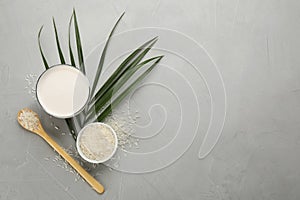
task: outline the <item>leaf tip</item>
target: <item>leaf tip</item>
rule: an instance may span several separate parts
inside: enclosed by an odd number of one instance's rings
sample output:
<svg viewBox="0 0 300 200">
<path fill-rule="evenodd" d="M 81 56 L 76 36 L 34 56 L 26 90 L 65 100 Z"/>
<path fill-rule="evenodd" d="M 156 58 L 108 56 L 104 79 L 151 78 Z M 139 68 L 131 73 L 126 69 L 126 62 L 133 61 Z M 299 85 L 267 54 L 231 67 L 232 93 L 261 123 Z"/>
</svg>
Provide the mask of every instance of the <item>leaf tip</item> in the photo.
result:
<svg viewBox="0 0 300 200">
<path fill-rule="evenodd" d="M 165 56 L 163 55 L 162 55 L 158 57 L 157 63 L 161 61 L 160 60 Z"/>
<path fill-rule="evenodd" d="M 159 36 L 155 36 L 154 38 L 150 40 L 152 44 L 156 43 L 158 40 Z"/>
<path fill-rule="evenodd" d="M 76 18 L 76 12 L 74 7 L 73 10 L 73 14 Z"/>
<path fill-rule="evenodd" d="M 39 30 L 38 35 L 39 38 L 41 33 L 41 32 L 44 26 L 45 25 L 42 25 Z"/>
<path fill-rule="evenodd" d="M 149 47 L 151 48 L 158 40 L 158 36 L 155 36 L 154 38 L 150 40 L 150 44 Z"/>
</svg>

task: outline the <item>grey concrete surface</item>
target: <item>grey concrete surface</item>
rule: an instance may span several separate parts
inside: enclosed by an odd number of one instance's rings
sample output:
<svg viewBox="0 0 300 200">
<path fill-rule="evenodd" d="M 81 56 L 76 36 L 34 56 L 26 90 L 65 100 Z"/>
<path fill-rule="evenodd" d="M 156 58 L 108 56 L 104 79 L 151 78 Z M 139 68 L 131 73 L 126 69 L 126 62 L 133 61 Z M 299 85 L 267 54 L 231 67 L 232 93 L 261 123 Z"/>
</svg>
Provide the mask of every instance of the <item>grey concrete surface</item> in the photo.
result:
<svg viewBox="0 0 300 200">
<path fill-rule="evenodd" d="M 179 199 L 196 200 L 250 200 L 254 199 L 277 200 L 300 200 L 300 138 L 299 134 L 300 122 L 300 59 L 299 55 L 300 43 L 300 2 L 295 0 L 280 1 L 276 0 L 205 0 L 171 1 L 162 0 L 146 1 L 131 0 L 121 1 L 16 1 L 0 0 L 0 178 L 0 200 L 65 199 L 101 199 L 144 200 L 148 199 L 175 200 Z M 91 167 L 91 173 L 106 187 L 106 191 L 102 196 L 97 194 L 71 170 L 41 138 L 21 129 L 16 121 L 17 111 L 24 107 L 32 107 L 42 116 L 42 121 L 49 134 L 61 145 L 74 154 L 74 140 L 69 136 L 64 121 L 48 117 L 38 106 L 31 90 L 35 83 L 36 77 L 44 70 L 37 45 L 37 32 L 43 24 L 42 44 L 49 63 L 54 64 L 58 63 L 51 21 L 52 16 L 56 18 L 63 50 L 67 56 L 67 26 L 73 7 L 77 10 L 87 66 L 90 78 L 95 69 L 89 65 L 96 65 L 98 52 L 115 21 L 122 12 L 126 11 L 109 49 L 106 62 L 107 75 L 123 55 L 150 37 L 156 35 L 160 36 L 157 48 L 153 50 L 152 55 L 167 54 L 161 64 L 132 96 L 132 106 L 141 113 L 141 119 L 135 127 L 137 136 L 142 137 L 149 136 L 149 140 L 141 141 L 138 148 L 130 149 L 127 156 L 119 152 L 121 159 L 118 167 L 112 163 Z M 213 111 L 226 108 L 225 124 L 220 138 L 212 152 L 203 159 L 199 159 L 199 149 L 205 138 L 205 134 L 213 117 L 223 117 Z M 226 91 L 226 107 L 219 93 L 207 88 L 216 88 L 220 85 L 217 72 L 211 69 L 218 69 L 222 77 Z M 152 153 L 170 141 L 174 143 L 175 151 L 171 147 L 162 149 L 158 155 Z M 153 152 L 144 156 L 136 157 L 144 152 Z M 154 130 L 161 134 L 152 137 Z M 171 138 L 181 138 L 177 142 Z"/>
</svg>

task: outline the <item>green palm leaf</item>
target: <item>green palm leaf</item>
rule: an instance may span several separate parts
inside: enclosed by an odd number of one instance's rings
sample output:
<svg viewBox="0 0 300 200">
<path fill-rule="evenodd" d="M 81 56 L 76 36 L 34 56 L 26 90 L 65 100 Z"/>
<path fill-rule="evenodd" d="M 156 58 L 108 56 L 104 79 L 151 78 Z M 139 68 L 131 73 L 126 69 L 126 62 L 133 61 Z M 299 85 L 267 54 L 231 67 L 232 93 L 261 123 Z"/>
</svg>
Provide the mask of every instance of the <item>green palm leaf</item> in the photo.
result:
<svg viewBox="0 0 300 200">
<path fill-rule="evenodd" d="M 73 12 L 72 14 L 69 22 L 68 33 L 68 41 L 69 53 L 71 65 L 75 67 L 76 65 L 75 66 L 75 61 L 74 56 L 72 51 L 71 42 L 70 31 L 71 33 L 70 28 L 71 30 L 71 24 L 73 17 Z"/>
<path fill-rule="evenodd" d="M 46 69 L 46 70 L 49 69 L 49 66 L 46 59 L 44 55 L 41 47 L 40 38 L 43 27 L 42 25 L 38 33 L 38 43 L 39 49 L 43 62 Z"/>
<path fill-rule="evenodd" d="M 85 74 L 85 68 L 83 52 L 82 47 L 80 36 L 78 24 L 76 14 L 75 9 L 73 9 L 74 23 L 75 31 L 76 43 L 78 56 L 79 66 L 80 70 Z"/>
<path fill-rule="evenodd" d="M 88 116 L 86 121 L 89 121 L 91 118 L 99 113 L 103 107 L 109 103 L 114 94 L 116 94 L 120 89 L 133 75 L 136 72 L 141 68 L 152 61 L 155 60 L 159 61 L 163 56 L 155 56 L 157 57 L 153 57 L 142 62 L 126 71 L 126 73 L 118 80 L 116 84 L 107 91 L 95 105 L 95 107 L 93 110 L 93 112 L 89 113 L 89 116 Z"/>
<path fill-rule="evenodd" d="M 61 63 L 61 64 L 65 64 L 65 60 L 60 46 L 58 35 L 56 26 L 54 18 L 53 19 L 53 24 L 54 28 L 55 36 L 57 47 L 58 52 Z"/>
<path fill-rule="evenodd" d="M 99 78 L 101 74 L 105 58 L 108 45 L 110 41 L 111 37 L 113 34 L 115 30 L 115 29 L 123 16 L 124 16 L 125 12 L 124 11 L 117 21 L 111 31 L 109 35 L 107 40 L 106 41 L 104 48 L 102 52 L 102 55 L 101 55 L 97 70 L 94 80 L 91 92 L 91 95 L 95 94 L 94 93 L 99 80 Z"/>
<path fill-rule="evenodd" d="M 111 114 L 113 105 L 115 107 L 119 105 L 122 101 L 135 87 L 139 82 L 145 78 L 158 63 L 162 58 L 164 56 L 160 56 L 147 70 L 143 73 L 131 84 L 115 99 L 112 102 L 97 118 L 98 119 L 94 120 L 100 122 L 101 121 L 110 114 Z"/>
<path fill-rule="evenodd" d="M 102 97 L 107 90 L 115 84 L 118 80 L 130 67 L 134 67 L 136 65 L 141 61 L 157 40 L 157 37 L 154 38 L 148 41 L 138 48 L 125 59 L 116 70 L 103 85 L 98 91 L 94 97 L 90 102 L 90 107 L 93 107 L 98 100 Z M 144 48 L 147 47 L 146 49 Z"/>
</svg>

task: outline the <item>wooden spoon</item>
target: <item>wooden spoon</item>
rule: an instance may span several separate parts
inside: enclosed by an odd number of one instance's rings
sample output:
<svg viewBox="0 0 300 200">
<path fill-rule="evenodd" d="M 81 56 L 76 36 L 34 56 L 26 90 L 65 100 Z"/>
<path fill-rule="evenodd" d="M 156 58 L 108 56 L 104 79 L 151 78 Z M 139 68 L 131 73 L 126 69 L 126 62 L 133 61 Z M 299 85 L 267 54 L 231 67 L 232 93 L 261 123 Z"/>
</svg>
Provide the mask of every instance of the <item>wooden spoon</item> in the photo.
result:
<svg viewBox="0 0 300 200">
<path fill-rule="evenodd" d="M 26 108 L 24 108 L 18 112 L 18 116 L 17 119 L 20 125 L 25 129 L 31 132 L 35 133 L 43 138 L 49 145 L 53 147 L 56 152 L 57 152 L 72 166 L 92 187 L 95 190 L 100 194 L 104 192 L 104 187 L 94 178 L 85 170 L 67 153 L 45 132 L 42 126 L 38 116 L 35 112 L 30 109 Z"/>
</svg>

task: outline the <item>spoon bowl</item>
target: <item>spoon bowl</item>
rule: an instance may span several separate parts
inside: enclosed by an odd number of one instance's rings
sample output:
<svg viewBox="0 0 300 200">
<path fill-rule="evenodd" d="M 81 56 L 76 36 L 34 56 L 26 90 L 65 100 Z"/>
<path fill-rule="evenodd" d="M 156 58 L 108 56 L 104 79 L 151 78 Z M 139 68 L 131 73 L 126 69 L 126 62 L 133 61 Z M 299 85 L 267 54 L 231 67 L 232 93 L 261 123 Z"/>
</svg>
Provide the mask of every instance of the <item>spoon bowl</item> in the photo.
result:
<svg viewBox="0 0 300 200">
<path fill-rule="evenodd" d="M 17 119 L 20 125 L 25 129 L 31 132 L 38 134 L 40 134 L 40 130 L 44 129 L 43 128 L 40 122 L 40 120 L 37 113 L 28 108 L 24 108 L 18 112 L 18 116 Z"/>
</svg>

